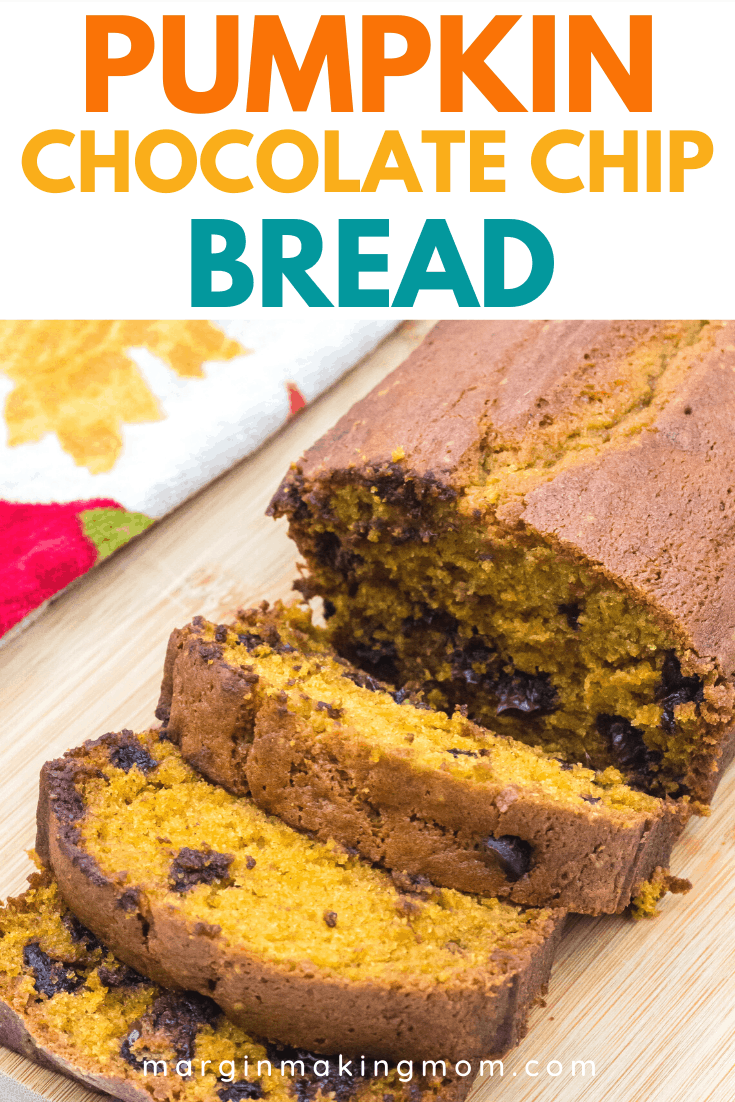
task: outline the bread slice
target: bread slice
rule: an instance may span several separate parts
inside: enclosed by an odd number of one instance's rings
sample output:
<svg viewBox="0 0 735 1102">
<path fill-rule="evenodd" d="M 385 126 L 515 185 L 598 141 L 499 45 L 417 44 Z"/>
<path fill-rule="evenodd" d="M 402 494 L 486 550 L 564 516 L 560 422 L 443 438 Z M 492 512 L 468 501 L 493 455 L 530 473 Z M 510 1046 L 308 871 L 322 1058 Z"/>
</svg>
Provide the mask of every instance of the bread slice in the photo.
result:
<svg viewBox="0 0 735 1102">
<path fill-rule="evenodd" d="M 354 1062 L 340 1075 L 338 1057 L 320 1058 L 315 1054 L 278 1046 L 254 1038 L 226 1019 L 215 1002 L 195 992 L 173 992 L 152 983 L 118 959 L 67 908 L 51 875 L 34 873 L 24 894 L 0 907 L 0 1042 L 38 1063 L 127 1102 L 237 1102 L 266 1097 L 273 1102 L 302 1102 L 332 1093 L 346 1102 L 381 1102 L 387 1095 L 395 1102 L 461 1102 L 469 1091 L 473 1076 L 459 1077 L 450 1069 L 423 1076 L 420 1066 L 410 1080 L 402 1082 L 395 1068 L 364 1061 L 365 1076 Z"/>
<path fill-rule="evenodd" d="M 421 883 L 398 882 L 336 844 L 315 841 L 262 812 L 249 799 L 236 797 L 200 777 L 182 758 L 178 749 L 157 732 L 109 734 L 43 766 L 38 818 L 37 853 L 53 871 L 68 907 L 125 963 L 167 987 L 194 990 L 215 1000 L 235 1023 L 258 1036 L 315 1051 L 400 1059 L 473 1060 L 509 1049 L 523 1033 L 529 1009 L 546 982 L 564 916 L 548 910 L 530 910 Z"/>
<path fill-rule="evenodd" d="M 183 757 L 209 778 L 238 794 L 250 792 L 257 804 L 294 827 L 357 849 L 364 857 L 410 877 L 425 877 L 436 884 L 529 905 L 561 906 L 577 912 L 595 914 L 623 911 L 654 875 L 665 885 L 670 851 L 688 816 L 687 802 L 656 798 L 627 787 L 613 767 L 599 774 L 583 766 L 566 764 L 506 736 L 496 736 L 456 711 L 450 717 L 383 685 L 335 655 L 305 609 L 279 605 L 242 612 L 236 624 L 217 626 L 200 619 L 171 636 L 158 715 L 168 722 L 167 733 L 181 747 Z"/>
<path fill-rule="evenodd" d="M 434 707 L 467 706 L 471 719 L 596 770 L 617 766 L 630 783 L 653 794 L 709 801 L 735 746 L 735 322 L 663 321 L 447 321 L 439 323 L 411 356 L 352 409 L 288 473 L 269 508 L 274 516 L 284 516 L 309 570 L 299 584 L 306 596 L 323 596 L 334 642 L 341 653 L 390 683 L 420 687 Z"/>
</svg>

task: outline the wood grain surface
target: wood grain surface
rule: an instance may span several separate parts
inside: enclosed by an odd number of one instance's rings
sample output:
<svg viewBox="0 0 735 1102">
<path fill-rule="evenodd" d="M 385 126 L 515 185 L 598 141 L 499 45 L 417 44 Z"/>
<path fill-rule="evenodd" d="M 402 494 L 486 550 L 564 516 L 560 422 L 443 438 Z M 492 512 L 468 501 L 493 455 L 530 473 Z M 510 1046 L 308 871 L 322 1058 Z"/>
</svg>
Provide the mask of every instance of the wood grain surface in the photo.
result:
<svg viewBox="0 0 735 1102">
<path fill-rule="evenodd" d="M 276 438 L 68 590 L 32 626 L 0 650 L 0 896 L 21 892 L 30 865 L 24 851 L 33 845 L 37 777 L 43 761 L 86 739 L 124 726 L 141 730 L 153 721 L 165 643 L 171 629 L 199 613 L 216 620 L 226 619 L 238 606 L 289 595 L 297 558 L 282 523 L 265 518 L 265 506 L 290 462 L 414 348 L 432 323 L 407 323 L 335 387 L 291 422 Z M 720 787 L 711 816 L 691 823 L 674 855 L 673 872 L 691 877 L 695 889 L 685 897 L 667 897 L 657 918 L 634 923 L 626 917 L 569 920 L 545 1006 L 534 1010 L 528 1037 L 505 1061 L 504 1074 L 477 1086 L 476 1102 L 730 1102 L 735 1098 L 735 774 L 732 768 Z M 0 1069 L 56 1102 L 83 1102 L 102 1097 L 0 1048 Z M 595 1061 L 592 1073 L 572 1075 L 572 1061 Z"/>
</svg>

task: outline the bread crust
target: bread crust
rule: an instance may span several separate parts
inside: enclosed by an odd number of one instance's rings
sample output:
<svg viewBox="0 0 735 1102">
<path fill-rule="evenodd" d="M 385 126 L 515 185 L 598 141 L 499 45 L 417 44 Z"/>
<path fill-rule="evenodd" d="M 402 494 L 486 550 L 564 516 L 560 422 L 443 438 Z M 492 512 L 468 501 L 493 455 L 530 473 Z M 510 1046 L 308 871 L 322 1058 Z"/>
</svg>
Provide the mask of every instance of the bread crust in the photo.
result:
<svg viewBox="0 0 735 1102">
<path fill-rule="evenodd" d="M 322 975 L 308 962 L 292 962 L 290 967 L 263 961 L 242 948 L 226 944 L 217 927 L 188 923 L 173 905 L 149 900 L 142 888 L 105 877 L 80 842 L 78 824 L 85 811 L 76 804 L 77 818 L 70 825 L 64 809 L 75 805 L 75 778 L 81 769 L 89 768 L 89 754 L 104 741 L 99 740 L 48 764 L 42 770 L 38 850 L 54 874 L 66 904 L 88 928 L 124 962 L 168 988 L 198 991 L 218 1003 L 226 1015 L 248 1032 L 274 1041 L 325 1053 L 363 1054 L 396 1060 L 415 1059 L 474 1060 L 504 1053 L 524 1035 L 529 1009 L 545 987 L 566 913 L 551 913 L 533 939 L 503 959 L 504 972 L 477 970 L 464 983 L 441 985 L 420 980 L 398 987 Z M 115 736 L 107 735 L 103 745 L 115 747 Z"/>
<path fill-rule="evenodd" d="M 220 646 L 199 641 L 205 622 L 197 617 L 188 628 L 174 630 L 169 641 L 157 716 L 169 717 L 166 724 L 167 736 L 179 746 L 185 759 L 207 778 L 239 795 L 248 795 L 245 767 L 258 705 L 253 689 L 259 680 L 251 671 L 229 665 L 222 659 Z M 220 729 L 227 732 L 226 741 L 219 734 Z"/>
<path fill-rule="evenodd" d="M 94 1090 L 128 1102 L 151 1102 L 151 1094 L 146 1090 L 137 1088 L 132 1082 L 113 1076 L 108 1076 L 85 1071 L 64 1058 L 41 1040 L 30 1029 L 29 1024 L 20 1014 L 4 1001 L 0 999 L 0 1044 L 1 1044 L 43 1067 L 68 1077 Z"/>
<path fill-rule="evenodd" d="M 604 576 L 648 608 L 649 613 L 704 662 L 713 662 L 728 683 L 721 721 L 715 715 L 683 781 L 697 799 L 709 801 L 735 748 L 732 715 L 732 687 L 735 671 L 735 322 L 711 323 L 689 355 L 687 368 L 671 395 L 642 430 L 588 450 L 583 459 L 558 470 L 519 498 L 499 504 L 493 520 L 510 533 L 524 532 L 554 545 L 560 554 Z M 299 525 L 300 503 L 329 495 L 330 486 L 374 478 L 374 472 L 395 467 L 392 456 L 398 441 L 404 454 L 400 469 L 412 482 L 458 496 L 473 484 L 489 436 L 513 447 L 541 423 L 541 414 L 552 420 L 564 410 L 584 371 L 605 381 L 605 365 L 619 362 L 665 329 L 666 323 L 605 321 L 443 321 L 390 376 L 358 403 L 293 466 L 270 505 L 272 515 L 288 515 L 301 552 L 309 559 L 308 541 Z"/>
<path fill-rule="evenodd" d="M 669 800 L 659 800 L 656 814 L 628 815 L 583 804 L 578 811 L 517 787 L 474 782 L 439 771 L 418 771 L 398 753 L 386 749 L 376 763 L 358 733 L 348 728 L 314 737 L 307 723 L 283 703 L 254 691 L 255 681 L 235 677 L 243 671 L 226 663 L 220 646 L 200 643 L 202 620 L 172 635 L 176 656 L 162 693 L 172 698 L 168 736 L 178 743 L 185 759 L 208 778 L 237 794 L 250 793 L 257 804 L 294 827 L 357 849 L 366 859 L 446 887 L 501 898 L 520 905 L 555 906 L 586 914 L 618 913 L 626 908 L 657 867 L 668 867 L 671 850 L 689 816 L 687 805 Z M 506 871 L 484 840 L 507 836 L 520 839 L 533 847 L 533 868 L 519 879 Z"/>
</svg>

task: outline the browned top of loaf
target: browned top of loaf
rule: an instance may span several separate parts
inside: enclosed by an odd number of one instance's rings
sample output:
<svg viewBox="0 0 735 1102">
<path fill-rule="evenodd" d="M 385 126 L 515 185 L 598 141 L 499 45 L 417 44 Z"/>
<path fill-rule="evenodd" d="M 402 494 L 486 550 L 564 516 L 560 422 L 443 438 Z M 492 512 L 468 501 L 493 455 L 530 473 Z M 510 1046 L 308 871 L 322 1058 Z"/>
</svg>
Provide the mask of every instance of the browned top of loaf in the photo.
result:
<svg viewBox="0 0 735 1102">
<path fill-rule="evenodd" d="M 611 576 L 647 598 L 682 632 L 682 640 L 704 657 L 716 658 L 728 676 L 735 671 L 735 322 L 710 323 L 679 353 L 674 380 L 652 405 L 649 422 L 626 436 L 623 416 L 611 438 L 588 449 L 575 463 L 552 469 L 512 500 L 497 501 L 493 510 L 493 522 L 540 533 L 598 565 Z M 398 466 L 412 477 L 439 481 L 464 493 L 475 492 L 483 453 L 512 449 L 579 402 L 586 389 L 608 389 L 626 360 L 665 335 L 667 322 L 448 321 L 437 324 L 419 348 L 306 453 L 299 470 L 307 486 L 342 472 L 369 478 L 401 455 Z"/>
</svg>

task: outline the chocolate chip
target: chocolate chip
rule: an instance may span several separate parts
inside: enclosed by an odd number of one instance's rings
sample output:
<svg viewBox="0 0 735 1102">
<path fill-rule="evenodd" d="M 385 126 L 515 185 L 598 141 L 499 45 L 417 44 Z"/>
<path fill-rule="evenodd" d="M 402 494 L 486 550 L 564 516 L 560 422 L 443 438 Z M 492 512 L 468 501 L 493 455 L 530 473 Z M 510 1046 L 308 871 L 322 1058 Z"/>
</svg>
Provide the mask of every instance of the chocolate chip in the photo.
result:
<svg viewBox="0 0 735 1102">
<path fill-rule="evenodd" d="M 166 995 L 157 1000 L 151 1009 L 155 1031 L 161 1030 L 169 1036 L 179 1059 L 188 1060 L 194 1056 L 194 1044 L 198 1030 L 204 1026 L 215 1027 L 222 1014 L 221 1008 L 212 1000 L 193 992 L 188 992 L 183 995 Z"/>
<path fill-rule="evenodd" d="M 688 691 L 691 695 L 691 699 L 702 699 L 698 696 L 702 691 L 702 680 L 696 676 L 685 677 L 681 672 L 681 662 L 673 651 L 668 651 L 665 656 L 662 668 L 661 683 L 657 692 L 657 698 L 666 696 L 675 691 Z"/>
<path fill-rule="evenodd" d="M 239 632 L 237 636 L 237 643 L 246 647 L 249 652 L 260 646 L 266 646 L 277 653 L 282 654 L 294 653 L 297 648 L 290 644 L 283 641 L 274 623 L 263 622 L 257 623 L 252 624 L 254 630 L 250 632 Z M 253 617 L 246 617 L 252 621 Z"/>
<path fill-rule="evenodd" d="M 132 1045 L 140 1039 L 141 1033 L 139 1029 L 132 1027 L 120 1045 L 120 1056 L 127 1063 L 133 1067 L 142 1070 L 143 1063 L 132 1050 Z"/>
<path fill-rule="evenodd" d="M 196 850 L 185 846 L 178 853 L 171 865 L 169 882 L 172 890 L 182 893 L 201 883 L 210 884 L 227 879 L 229 868 L 234 859 L 233 855 L 206 850 Z"/>
<path fill-rule="evenodd" d="M 475 758 L 479 757 L 477 753 L 472 751 L 450 748 L 445 751 L 450 754 L 456 758 L 461 755 Z"/>
<path fill-rule="evenodd" d="M 317 533 L 313 540 L 313 553 L 317 563 L 340 576 L 345 583 L 354 578 L 357 569 L 362 560 L 361 556 L 347 549 L 343 548 L 338 536 L 333 532 L 328 532 Z"/>
<path fill-rule="evenodd" d="M 337 610 L 336 605 L 329 598 L 323 598 L 323 611 L 324 619 L 328 620 L 336 614 Z"/>
<path fill-rule="evenodd" d="M 288 1071 L 288 1062 L 292 1060 L 294 1069 L 303 1067 L 304 1075 L 289 1079 L 289 1087 L 298 1102 L 307 1102 L 316 1098 L 319 1091 L 322 1098 L 329 1098 L 337 1102 L 344 1102 L 354 1094 L 362 1080 L 357 1062 L 353 1064 L 353 1076 L 339 1074 L 339 1057 L 317 1054 L 304 1050 L 268 1043 L 266 1047 L 268 1059 L 272 1062 L 274 1069 L 279 1069 L 284 1062 Z M 316 1075 L 314 1068 L 317 1061 L 327 1061 L 330 1073 L 325 1076 Z"/>
<path fill-rule="evenodd" d="M 385 691 L 385 685 L 365 672 L 353 669 L 342 670 L 342 676 L 346 678 L 358 686 L 373 691 Z"/>
<path fill-rule="evenodd" d="M 290 520 L 296 521 L 305 519 L 309 514 L 309 510 L 304 498 L 305 484 L 304 475 L 296 471 L 289 471 L 271 500 L 266 511 L 266 515 L 274 517 L 288 516 Z"/>
<path fill-rule="evenodd" d="M 119 898 L 116 905 L 121 909 L 127 913 L 131 913 L 137 909 L 140 898 L 140 890 L 136 888 L 132 888 L 126 890 Z"/>
<path fill-rule="evenodd" d="M 402 623 L 402 634 L 408 637 L 417 633 L 421 634 L 427 630 L 436 632 L 444 636 L 453 637 L 458 641 L 459 620 L 448 611 L 423 604 L 417 616 L 404 619 Z M 474 640 L 464 640 L 465 647 L 470 647 Z"/>
<path fill-rule="evenodd" d="M 432 710 L 430 705 L 420 699 L 415 691 L 406 688 L 402 688 L 390 694 L 396 703 L 400 705 L 408 703 L 415 708 L 423 710 Z"/>
<path fill-rule="evenodd" d="M 324 916 L 324 920 L 327 926 L 331 928 L 336 927 L 337 923 L 337 913 L 333 911 L 325 911 Z"/>
<path fill-rule="evenodd" d="M 483 636 L 475 634 L 468 639 L 460 635 L 458 622 L 452 616 L 442 625 L 434 617 L 429 628 L 439 627 L 440 633 L 446 635 L 451 668 L 452 683 L 458 684 L 456 703 L 463 703 L 467 685 L 477 688 L 482 693 L 493 690 L 495 672 L 499 657 Z M 453 687 L 444 683 L 445 688 L 449 688 L 450 695 Z"/>
<path fill-rule="evenodd" d="M 133 1024 L 121 1047 L 121 1057 L 134 1067 L 142 1070 L 145 1059 L 154 1059 L 144 1048 L 134 1053 L 131 1046 L 142 1038 L 163 1034 L 179 1061 L 187 1061 L 193 1059 L 196 1036 L 202 1025 L 215 1026 L 221 1015 L 221 1009 L 210 999 L 193 992 L 177 993 L 169 992 L 156 999 L 145 1015 Z"/>
<path fill-rule="evenodd" d="M 624 717 L 604 714 L 597 717 L 596 725 L 599 732 L 606 738 L 612 757 L 620 769 L 627 773 L 632 774 L 640 780 L 652 775 L 651 767 L 659 763 L 662 756 L 660 752 L 648 748 L 644 742 L 642 732 L 636 728 Z"/>
<path fill-rule="evenodd" d="M 70 912 L 66 912 L 62 918 L 63 925 L 65 926 L 73 940 L 78 943 L 83 943 L 87 949 L 91 952 L 102 948 L 101 943 L 94 934 L 77 919 L 77 917 Z"/>
<path fill-rule="evenodd" d="M 546 674 L 532 675 L 520 671 L 512 675 L 499 678 L 495 686 L 495 692 L 498 702 L 496 708 L 496 715 L 515 715 L 521 717 L 533 717 L 548 714 L 554 710 L 556 703 L 556 691 Z"/>
<path fill-rule="evenodd" d="M 215 1026 L 222 1015 L 220 1007 L 209 998 L 194 992 L 179 993 L 167 993 L 159 997 L 152 1006 L 149 1013 L 155 1032 L 163 1031 L 169 1038 L 180 1059 L 190 1059 L 193 1054 L 193 1049 L 196 1033 L 202 1026 Z"/>
<path fill-rule="evenodd" d="M 691 702 L 700 703 L 704 700 L 702 680 L 696 676 L 686 677 L 682 675 L 680 661 L 672 651 L 666 653 L 662 669 L 662 679 L 656 693 L 656 700 L 662 704 L 662 727 L 671 733 L 675 728 L 675 709 L 678 705 Z"/>
<path fill-rule="evenodd" d="M 565 615 L 568 624 L 571 629 L 577 631 L 579 626 L 578 621 L 581 610 L 579 604 L 575 603 L 569 603 L 558 605 L 559 612 Z"/>
<path fill-rule="evenodd" d="M 215 634 L 215 641 L 218 643 L 225 643 L 227 639 L 228 631 L 229 630 L 227 626 L 223 624 L 221 624 L 216 627 Z"/>
<path fill-rule="evenodd" d="M 149 984 L 149 981 L 134 969 L 124 964 L 114 967 L 103 965 L 98 968 L 98 975 L 102 984 L 110 989 L 132 988 Z"/>
<path fill-rule="evenodd" d="M 255 858 L 249 855 L 247 855 L 245 859 L 245 864 L 247 869 L 251 870 L 256 867 L 256 863 L 257 863 Z"/>
<path fill-rule="evenodd" d="M 681 690 L 670 694 L 661 700 L 662 707 L 661 726 L 670 733 L 674 731 L 676 727 L 675 710 L 677 706 L 687 703 L 692 702 L 692 695 L 686 690 Z"/>
<path fill-rule="evenodd" d="M 505 835 L 496 838 L 491 836 L 485 840 L 486 846 L 496 857 L 509 880 L 516 881 L 528 873 L 532 866 L 533 847 L 527 842 L 518 837 L 510 835 Z"/>
<path fill-rule="evenodd" d="M 595 805 L 601 803 L 601 798 L 594 797 L 589 795 L 582 795 L 581 799 L 590 804 Z"/>
<path fill-rule="evenodd" d="M 264 1095 L 264 1091 L 259 1081 L 239 1080 L 241 1081 L 231 1083 L 218 1088 L 217 1094 L 221 1102 L 243 1102 L 243 1100 L 256 1099 L 261 1099 Z"/>
<path fill-rule="evenodd" d="M 135 766 L 145 775 L 157 768 L 158 763 L 138 739 L 130 732 L 122 732 L 122 735 L 127 736 L 123 742 L 122 738 L 117 747 L 111 751 L 110 756 L 111 764 L 127 773 Z"/>
<path fill-rule="evenodd" d="M 333 719 L 339 719 L 343 713 L 343 709 L 339 707 L 323 701 L 317 701 L 317 710 L 321 710 L 326 711 L 327 715 Z"/>
<path fill-rule="evenodd" d="M 622 766 L 628 768 L 635 768 L 645 764 L 645 745 L 641 732 L 637 729 L 624 717 L 620 717 L 603 715 L 598 718 L 598 727 L 602 726 L 607 737 L 616 760 Z"/>
<path fill-rule="evenodd" d="M 397 651 L 395 644 L 391 642 L 382 643 L 374 641 L 372 646 L 360 643 L 353 643 L 350 648 L 351 653 L 347 655 L 356 663 L 384 683 L 394 683 L 398 680 Z"/>
<path fill-rule="evenodd" d="M 84 976 L 77 967 L 65 963 L 52 957 L 41 949 L 37 942 L 30 942 L 23 948 L 23 961 L 26 968 L 30 969 L 34 977 L 34 987 L 37 992 L 50 998 L 61 992 L 72 993 L 78 989 L 84 982 Z"/>
</svg>

